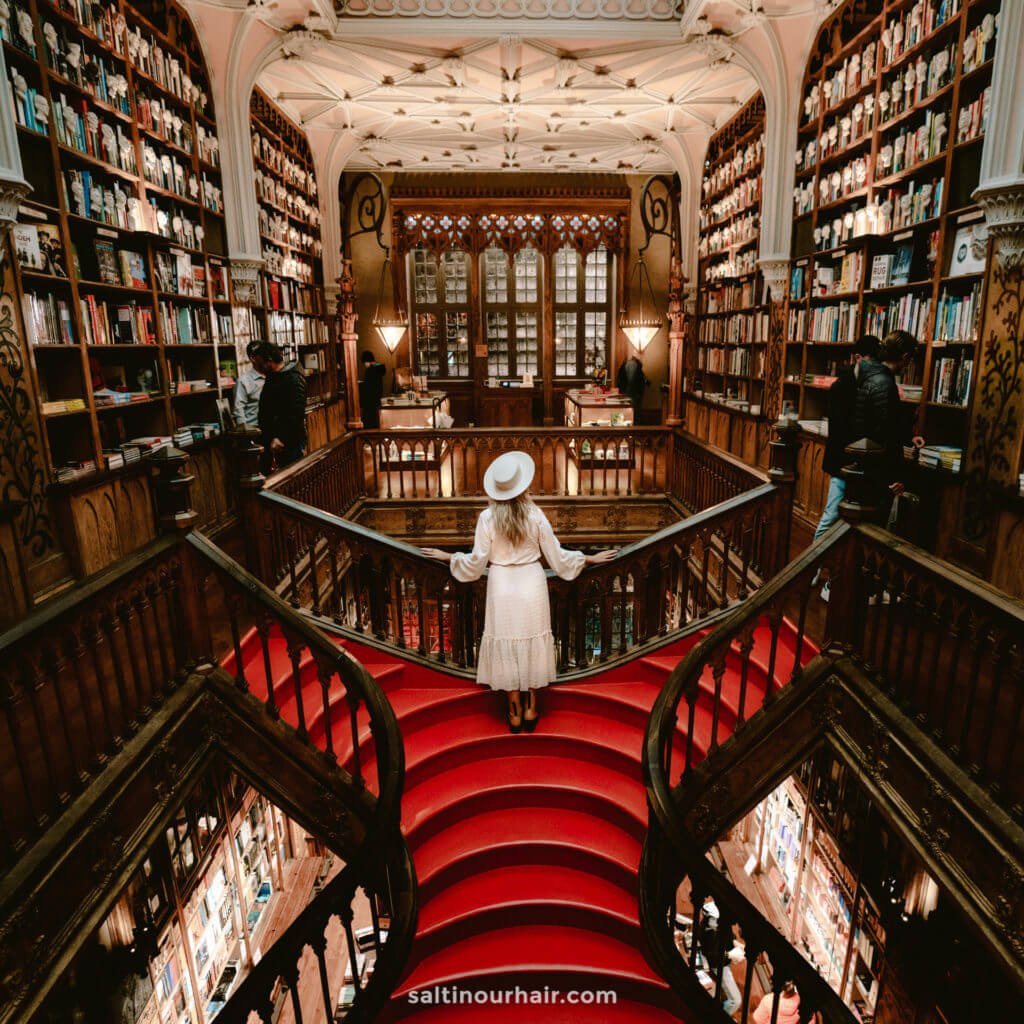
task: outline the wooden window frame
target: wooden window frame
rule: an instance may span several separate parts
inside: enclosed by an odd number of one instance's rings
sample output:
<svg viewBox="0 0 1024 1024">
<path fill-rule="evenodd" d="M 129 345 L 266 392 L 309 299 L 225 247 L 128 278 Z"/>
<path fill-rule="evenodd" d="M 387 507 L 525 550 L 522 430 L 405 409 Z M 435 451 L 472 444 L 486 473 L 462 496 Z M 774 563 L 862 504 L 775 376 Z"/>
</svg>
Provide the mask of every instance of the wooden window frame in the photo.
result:
<svg viewBox="0 0 1024 1024">
<path fill-rule="evenodd" d="M 412 363 L 415 373 L 425 375 L 432 379 L 467 381 L 473 377 L 473 354 L 470 348 L 469 336 L 471 331 L 473 299 L 472 274 L 473 254 L 454 246 L 439 253 L 424 247 L 417 247 L 409 251 L 407 258 L 408 293 L 410 297 L 410 324 Z M 449 374 L 449 357 L 447 331 L 447 319 L 449 314 L 463 314 L 466 322 L 467 348 L 464 374 Z M 459 252 L 464 256 L 466 265 L 466 302 L 449 302 L 444 281 L 443 262 L 447 252 Z M 435 316 L 438 332 L 437 346 L 438 358 L 438 372 L 428 372 L 423 365 L 417 320 L 420 314 L 429 314 Z M 422 303 L 417 300 L 415 274 L 415 258 L 418 251 L 433 258 L 436 267 L 435 288 L 437 299 L 436 303 Z"/>
<path fill-rule="evenodd" d="M 506 315 L 508 324 L 507 344 L 508 368 L 505 372 L 492 372 L 490 363 L 491 355 L 488 350 L 488 375 L 513 379 L 521 377 L 523 372 L 533 372 L 536 378 L 542 374 L 544 351 L 544 326 L 543 317 L 545 289 L 547 285 L 544 253 L 530 245 L 510 254 L 492 245 L 479 255 L 481 281 L 480 298 L 483 339 L 490 350 L 490 339 L 487 328 L 488 313 L 502 313 Z M 486 262 L 488 253 L 499 252 L 505 259 L 507 278 L 507 297 L 505 301 L 490 301 L 487 297 Z M 535 252 L 537 257 L 535 283 L 536 298 L 532 302 L 520 301 L 515 272 L 516 260 L 520 254 L 528 251 Z M 518 365 L 520 352 L 517 320 L 518 314 L 527 314 L 535 317 L 534 350 L 534 369 L 530 371 L 523 370 Z"/>
<path fill-rule="evenodd" d="M 552 347 L 555 343 L 557 318 L 560 312 L 573 312 L 576 317 L 575 333 L 576 359 L 575 374 L 558 373 L 557 352 L 553 360 L 555 381 L 563 381 L 584 379 L 590 376 L 586 369 L 586 335 L 585 326 L 587 313 L 603 313 L 605 318 L 604 353 L 604 366 L 609 374 L 612 355 L 614 306 L 615 302 L 615 280 L 616 252 L 601 246 L 584 254 L 570 246 L 563 246 L 552 255 L 552 273 L 549 278 L 553 313 L 552 334 Z M 586 265 L 591 256 L 600 251 L 606 252 L 608 256 L 606 267 L 605 298 L 599 302 L 587 302 L 586 297 Z M 557 262 L 559 254 L 567 251 L 572 252 L 576 258 L 576 292 L 574 300 L 559 301 L 557 289 Z"/>
</svg>

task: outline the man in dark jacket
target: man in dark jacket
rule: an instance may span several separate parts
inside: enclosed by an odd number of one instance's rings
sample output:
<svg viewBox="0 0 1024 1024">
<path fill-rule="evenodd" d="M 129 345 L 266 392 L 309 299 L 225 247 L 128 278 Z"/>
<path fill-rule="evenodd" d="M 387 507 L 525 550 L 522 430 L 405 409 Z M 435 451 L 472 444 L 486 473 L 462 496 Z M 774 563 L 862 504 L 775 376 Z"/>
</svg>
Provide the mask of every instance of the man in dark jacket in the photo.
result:
<svg viewBox="0 0 1024 1024">
<path fill-rule="evenodd" d="M 306 438 L 305 416 L 306 396 L 306 384 L 301 370 L 295 362 L 286 363 L 281 348 L 275 344 L 263 343 L 252 358 L 254 366 L 266 375 L 266 380 L 260 398 L 258 420 L 264 452 L 263 457 L 263 473 L 269 473 L 274 468 L 280 469 L 299 459 L 305 454 Z"/>
<path fill-rule="evenodd" d="M 642 363 L 638 357 L 632 355 L 624 361 L 617 372 L 616 385 L 620 392 L 630 398 L 634 412 L 634 420 L 638 419 L 638 412 L 644 396 L 644 392 L 649 383 L 644 373 Z"/>
<path fill-rule="evenodd" d="M 855 439 L 853 421 L 859 369 L 866 361 L 877 360 L 881 342 L 873 335 L 863 335 L 855 345 L 851 365 L 843 369 L 829 391 L 827 399 L 828 434 L 823 461 L 823 468 L 830 476 L 828 495 L 822 515 L 814 534 L 815 541 L 826 532 L 839 518 L 839 506 L 845 495 L 845 481 L 841 475 L 841 470 L 848 460 L 845 454 L 845 447 Z"/>
<path fill-rule="evenodd" d="M 370 350 L 364 350 L 361 356 L 364 378 L 359 383 L 359 396 L 361 416 L 364 427 L 368 429 L 378 429 L 380 424 L 380 410 L 387 367 L 377 361 Z"/>
<path fill-rule="evenodd" d="M 916 339 L 906 331 L 895 330 L 882 340 L 878 361 L 863 361 L 859 368 L 853 415 L 853 441 L 867 437 L 883 447 L 883 457 L 867 465 L 878 495 L 879 506 L 877 520 L 884 526 L 887 522 L 892 499 L 904 492 L 902 446 L 906 431 L 902 422 L 899 392 L 895 378 L 912 360 L 917 347 Z"/>
</svg>

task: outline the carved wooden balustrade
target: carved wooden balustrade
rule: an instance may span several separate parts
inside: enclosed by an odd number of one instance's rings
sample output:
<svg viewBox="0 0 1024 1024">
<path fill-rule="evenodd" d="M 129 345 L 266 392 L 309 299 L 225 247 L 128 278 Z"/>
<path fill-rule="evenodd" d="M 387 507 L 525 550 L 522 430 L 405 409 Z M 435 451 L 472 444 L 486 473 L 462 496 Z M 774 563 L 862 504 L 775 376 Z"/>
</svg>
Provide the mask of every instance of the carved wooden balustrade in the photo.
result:
<svg viewBox="0 0 1024 1024">
<path fill-rule="evenodd" d="M 93 860 L 98 843 L 115 859 L 146 856 L 145 831 L 164 827 L 147 816 L 144 830 L 130 815 L 154 814 L 152 796 L 125 807 L 101 795 L 152 777 L 136 763 L 152 755 L 153 736 L 164 735 L 164 768 L 155 767 L 167 816 L 174 810 L 167 764 L 196 766 L 212 744 L 246 772 L 238 729 L 256 730 L 250 746 L 290 767 L 291 804 L 300 819 L 345 858 L 346 869 L 332 879 L 240 985 L 224 1020 L 264 1011 L 284 985 L 296 1020 L 339 1019 L 325 989 L 320 1007 L 301 1006 L 299 976 L 306 945 L 315 949 L 314 973 L 326 978 L 326 957 L 354 952 L 353 909 L 369 901 L 372 931 L 359 939 L 377 952 L 376 971 L 360 980 L 348 1020 L 371 1020 L 391 991 L 403 967 L 415 922 L 414 876 L 399 826 L 405 760 L 397 722 L 385 696 L 367 670 L 204 537 L 191 533 L 159 539 L 120 564 L 83 582 L 0 637 L 0 695 L 3 701 L 0 753 L 0 920 L 19 921 L 20 908 L 31 901 L 34 918 L 52 929 L 30 971 L 21 954 L 30 937 L 0 926 L 0 1022 L 41 1000 L 68 943 L 82 942 L 91 932 L 82 926 L 65 933 L 68 919 L 117 896 L 97 884 L 126 876 L 134 861 L 98 875 Z M 369 727 L 375 738 L 376 772 L 366 773 L 357 744 L 348 772 L 339 765 L 338 751 Z M 336 918 L 347 949 L 331 948 L 327 928 Z M 114 831 L 140 845 L 123 850 Z M 70 878 L 60 872 L 75 863 L 80 867 Z M 197 719 L 183 734 L 181 721 Z"/>
<path fill-rule="evenodd" d="M 781 554 L 768 525 L 783 513 L 788 492 L 768 483 L 622 548 L 611 562 L 586 568 L 578 578 L 567 583 L 549 574 L 560 673 L 578 671 L 708 621 L 751 594 L 773 571 Z M 264 492 L 260 499 L 264 520 L 262 561 L 267 581 L 294 607 L 339 628 L 410 653 L 448 663 L 451 670 L 472 672 L 483 626 L 486 579 L 468 586 L 453 581 L 448 566 L 425 557 L 418 548 L 272 492 Z"/>
<path fill-rule="evenodd" d="M 532 455 L 536 468 L 531 493 L 541 496 L 634 496 L 665 493 L 673 496 L 691 511 L 699 511 L 765 483 L 766 477 L 728 455 L 709 448 L 682 432 L 658 427 L 625 428 L 537 428 L 525 430 L 476 429 L 368 431 L 347 435 L 268 479 L 266 489 L 335 514 L 344 514 L 358 499 L 421 499 L 483 496 L 483 478 L 489 464 L 505 451 L 520 450 Z"/>
<path fill-rule="evenodd" d="M 699 921 L 688 949 L 676 925 L 677 893 L 686 885 L 697 917 L 705 894 L 713 894 L 726 924 L 740 924 L 748 949 L 747 993 L 738 1020 L 751 1021 L 750 980 L 757 956 L 774 991 L 792 979 L 800 992 L 802 1020 L 815 1011 L 829 1023 L 856 1019 L 808 963 L 715 869 L 705 854 L 718 837 L 821 744 L 828 743 L 871 783 L 872 797 L 890 808 L 896 824 L 1003 963 L 1023 977 L 1015 938 L 1024 926 L 1024 906 L 989 883 L 1024 863 L 1024 743 L 1024 607 L 877 528 L 841 523 L 739 607 L 674 668 L 651 714 L 643 759 L 652 819 L 641 867 L 641 919 L 660 969 L 673 986 L 709 1020 L 726 1021 L 719 1004 L 698 981 Z M 825 639 L 818 657 L 807 645 L 808 610 L 826 579 L 830 589 Z M 723 696 L 725 673 L 740 687 Z M 676 739 L 677 722 L 688 726 L 685 744 Z M 753 663 L 756 630 L 763 663 Z M 732 727 L 725 739 L 720 724 L 727 719 Z M 720 995 L 721 970 L 711 988 Z M 760 682 L 747 688 L 756 671 Z"/>
</svg>

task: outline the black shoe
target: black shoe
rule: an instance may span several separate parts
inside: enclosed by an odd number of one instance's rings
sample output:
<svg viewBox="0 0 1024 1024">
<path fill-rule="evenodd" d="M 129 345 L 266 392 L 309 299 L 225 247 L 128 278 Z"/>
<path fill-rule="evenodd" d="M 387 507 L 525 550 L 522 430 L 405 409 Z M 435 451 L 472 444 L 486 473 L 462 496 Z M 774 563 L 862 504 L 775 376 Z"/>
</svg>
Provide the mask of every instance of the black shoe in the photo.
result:
<svg viewBox="0 0 1024 1024">
<path fill-rule="evenodd" d="M 539 720 L 539 715 L 527 720 L 524 715 L 522 722 L 523 729 L 528 733 L 533 733 Z"/>
<path fill-rule="evenodd" d="M 519 724 L 514 724 L 512 721 L 511 710 L 507 708 L 505 714 L 506 721 L 510 732 L 514 734 L 520 733 L 524 726 L 524 722 L 521 717 Z"/>
</svg>

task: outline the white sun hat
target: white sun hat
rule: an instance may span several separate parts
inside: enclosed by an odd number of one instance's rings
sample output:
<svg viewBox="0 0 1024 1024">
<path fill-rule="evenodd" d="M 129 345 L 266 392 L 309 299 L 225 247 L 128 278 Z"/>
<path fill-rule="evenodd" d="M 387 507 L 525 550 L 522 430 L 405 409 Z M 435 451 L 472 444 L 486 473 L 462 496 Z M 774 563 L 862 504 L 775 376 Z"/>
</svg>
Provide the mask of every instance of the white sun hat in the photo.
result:
<svg viewBox="0 0 1024 1024">
<path fill-rule="evenodd" d="M 491 499 L 497 501 L 508 501 L 522 494 L 529 488 L 535 473 L 535 465 L 531 456 L 522 451 L 511 451 L 500 455 L 486 470 L 483 483 L 484 490 Z"/>
</svg>

